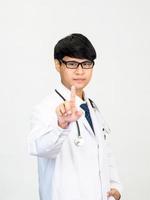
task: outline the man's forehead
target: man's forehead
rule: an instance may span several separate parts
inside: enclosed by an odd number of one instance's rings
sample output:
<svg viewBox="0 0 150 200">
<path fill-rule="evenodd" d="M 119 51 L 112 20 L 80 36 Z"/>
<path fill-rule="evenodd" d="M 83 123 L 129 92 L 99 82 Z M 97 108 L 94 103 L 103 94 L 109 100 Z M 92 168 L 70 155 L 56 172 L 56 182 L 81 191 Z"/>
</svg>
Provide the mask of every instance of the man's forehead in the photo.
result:
<svg viewBox="0 0 150 200">
<path fill-rule="evenodd" d="M 83 59 L 77 58 L 66 56 L 62 58 L 64 59 L 62 60 L 68 61 L 72 61 L 83 62 L 89 60 L 87 59 Z"/>
</svg>

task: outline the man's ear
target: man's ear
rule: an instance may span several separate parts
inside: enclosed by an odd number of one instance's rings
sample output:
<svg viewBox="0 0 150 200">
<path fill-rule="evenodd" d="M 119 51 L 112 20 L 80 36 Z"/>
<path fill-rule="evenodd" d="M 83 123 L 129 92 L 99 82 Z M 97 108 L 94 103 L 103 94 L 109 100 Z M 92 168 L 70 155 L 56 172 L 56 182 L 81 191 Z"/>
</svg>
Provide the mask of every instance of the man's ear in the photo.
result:
<svg viewBox="0 0 150 200">
<path fill-rule="evenodd" d="M 60 65 L 61 65 L 59 60 L 57 59 L 54 60 L 55 64 L 55 67 L 58 72 L 60 72 Z"/>
</svg>

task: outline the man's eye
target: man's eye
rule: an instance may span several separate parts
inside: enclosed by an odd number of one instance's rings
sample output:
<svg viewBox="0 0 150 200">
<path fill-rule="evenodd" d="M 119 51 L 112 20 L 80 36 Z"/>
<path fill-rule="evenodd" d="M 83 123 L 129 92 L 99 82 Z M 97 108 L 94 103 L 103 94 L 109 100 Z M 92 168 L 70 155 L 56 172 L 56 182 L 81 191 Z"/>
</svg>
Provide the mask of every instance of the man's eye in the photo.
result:
<svg viewBox="0 0 150 200">
<path fill-rule="evenodd" d="M 90 62 L 84 62 L 83 65 L 88 66 L 92 65 L 92 63 Z"/>
<path fill-rule="evenodd" d="M 68 62 L 68 65 L 75 66 L 78 64 L 74 62 Z"/>
</svg>

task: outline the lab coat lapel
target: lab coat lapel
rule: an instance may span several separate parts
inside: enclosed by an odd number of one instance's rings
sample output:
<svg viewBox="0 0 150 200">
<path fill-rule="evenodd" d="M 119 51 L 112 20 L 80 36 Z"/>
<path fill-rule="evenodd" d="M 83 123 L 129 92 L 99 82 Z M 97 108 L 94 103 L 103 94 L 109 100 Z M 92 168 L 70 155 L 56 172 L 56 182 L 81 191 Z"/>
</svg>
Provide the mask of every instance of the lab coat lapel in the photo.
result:
<svg viewBox="0 0 150 200">
<path fill-rule="evenodd" d="M 99 119 L 97 115 L 98 111 L 97 108 L 93 108 L 90 101 L 88 99 L 87 101 L 90 111 L 92 120 L 94 129 L 95 131 L 95 136 L 99 151 L 99 154 L 102 155 L 103 155 L 104 145 L 104 140 L 102 132 L 103 126 L 103 122 L 102 124 L 100 117 Z M 98 158 L 100 159 L 100 163 L 103 163 L 103 157 L 101 156 Z M 102 165 L 99 166 L 102 168 Z"/>
<path fill-rule="evenodd" d="M 92 107 L 91 103 L 87 97 L 85 95 L 85 99 L 87 103 L 90 113 L 94 129 L 94 133 L 93 131 L 85 116 L 85 111 L 82 109 L 81 109 L 83 113 L 82 118 L 81 116 L 81 120 L 85 127 L 92 136 L 95 136 L 96 134 L 99 138 L 100 132 L 100 131 L 102 128 L 98 122 L 96 114 L 97 110 L 97 109 Z M 94 134 L 95 132 L 95 135 Z"/>
<path fill-rule="evenodd" d="M 87 102 L 90 112 L 91 116 L 94 129 L 95 135 L 99 137 L 100 133 L 100 128 L 96 115 L 96 109 L 92 107 L 92 106 L 89 100 L 87 98 Z"/>
<path fill-rule="evenodd" d="M 87 131 L 93 136 L 94 136 L 93 130 L 92 129 L 87 120 L 85 116 L 85 111 L 82 109 L 83 114 L 82 115 L 80 119 Z"/>
</svg>

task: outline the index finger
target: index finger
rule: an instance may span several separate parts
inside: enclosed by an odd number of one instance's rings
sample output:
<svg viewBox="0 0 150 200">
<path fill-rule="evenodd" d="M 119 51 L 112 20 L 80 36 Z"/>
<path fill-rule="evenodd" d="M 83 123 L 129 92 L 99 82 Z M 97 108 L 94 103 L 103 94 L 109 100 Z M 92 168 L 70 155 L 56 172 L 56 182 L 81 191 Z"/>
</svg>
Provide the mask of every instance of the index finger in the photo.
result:
<svg viewBox="0 0 150 200">
<path fill-rule="evenodd" d="M 71 86 L 71 94 L 70 101 L 75 104 L 76 92 L 76 90 L 75 86 Z"/>
</svg>

